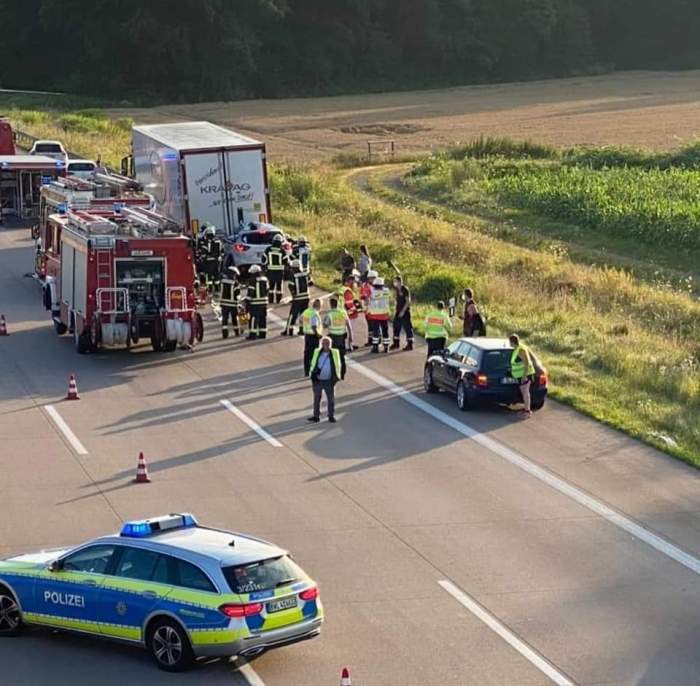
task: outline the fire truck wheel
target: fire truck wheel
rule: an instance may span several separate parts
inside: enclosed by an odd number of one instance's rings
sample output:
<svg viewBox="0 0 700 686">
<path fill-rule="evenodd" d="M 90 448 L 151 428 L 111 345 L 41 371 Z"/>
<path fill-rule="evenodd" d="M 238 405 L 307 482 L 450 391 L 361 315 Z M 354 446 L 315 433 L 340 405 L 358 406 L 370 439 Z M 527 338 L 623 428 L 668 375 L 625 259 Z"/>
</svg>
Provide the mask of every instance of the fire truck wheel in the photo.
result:
<svg viewBox="0 0 700 686">
<path fill-rule="evenodd" d="M 175 340 L 166 340 L 163 345 L 163 350 L 166 352 L 174 352 L 177 348 L 177 341 Z"/>
<path fill-rule="evenodd" d="M 57 335 L 64 335 L 67 331 L 67 326 L 62 322 L 55 319 L 53 321 L 54 328 Z"/>
<path fill-rule="evenodd" d="M 161 352 L 163 349 L 163 345 L 165 337 L 165 332 L 163 323 L 161 319 L 156 319 L 153 326 L 153 330 L 150 338 L 152 347 L 155 352 Z"/>
<path fill-rule="evenodd" d="M 195 311 L 194 318 L 194 335 L 198 342 L 202 342 L 204 335 L 204 330 L 203 321 L 200 313 Z"/>
<path fill-rule="evenodd" d="M 99 320 L 96 314 L 93 325 L 90 331 L 90 339 L 91 349 L 95 351 L 99 349 L 101 345 L 102 339 L 102 332 Z"/>
<path fill-rule="evenodd" d="M 90 336 L 89 332 L 86 334 L 79 334 L 76 327 L 74 334 L 75 348 L 78 354 L 86 354 L 90 349 L 91 344 L 90 340 Z"/>
</svg>

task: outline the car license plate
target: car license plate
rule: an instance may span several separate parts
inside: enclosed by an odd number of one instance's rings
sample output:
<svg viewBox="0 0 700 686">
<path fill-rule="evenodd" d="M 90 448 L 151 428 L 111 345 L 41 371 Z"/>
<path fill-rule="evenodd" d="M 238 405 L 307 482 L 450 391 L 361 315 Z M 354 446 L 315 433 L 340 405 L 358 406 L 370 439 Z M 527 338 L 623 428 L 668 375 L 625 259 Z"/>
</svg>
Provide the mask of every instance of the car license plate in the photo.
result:
<svg viewBox="0 0 700 686">
<path fill-rule="evenodd" d="M 297 598 L 293 595 L 292 597 L 271 601 L 267 603 L 267 612 L 270 613 L 278 612 L 284 610 L 293 608 L 297 606 Z"/>
<path fill-rule="evenodd" d="M 509 377 L 505 377 L 501 379 L 501 383 L 505 385 L 510 385 L 517 384 L 519 380 Z"/>
</svg>

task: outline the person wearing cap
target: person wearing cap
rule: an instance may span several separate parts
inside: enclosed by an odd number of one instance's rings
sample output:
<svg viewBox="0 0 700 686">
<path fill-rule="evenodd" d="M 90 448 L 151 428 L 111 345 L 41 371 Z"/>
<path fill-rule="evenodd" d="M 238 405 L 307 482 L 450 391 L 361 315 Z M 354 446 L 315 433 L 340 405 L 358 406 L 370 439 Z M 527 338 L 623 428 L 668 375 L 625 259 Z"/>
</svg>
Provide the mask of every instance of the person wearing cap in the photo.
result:
<svg viewBox="0 0 700 686">
<path fill-rule="evenodd" d="M 425 335 L 428 348 L 427 354 L 429 358 L 434 352 L 445 349 L 447 343 L 447 339 L 452 325 L 449 315 L 445 308 L 445 304 L 442 300 L 437 302 L 437 307 L 428 313 L 425 320 Z"/>
<path fill-rule="evenodd" d="M 368 306 L 372 291 L 372 285 L 379 274 L 374 270 L 369 270 L 367 274 L 367 278 L 366 282 L 362 284 L 360 291 L 360 301 L 362 309 L 365 313 L 365 317 L 368 330 L 366 348 L 372 345 L 371 335 L 372 325 L 372 319 L 369 314 L 368 310 Z"/>
<path fill-rule="evenodd" d="M 346 352 L 348 336 L 351 333 L 348 314 L 344 308 L 339 306 L 340 302 L 338 296 L 334 296 L 329 299 L 330 309 L 325 315 L 323 319 L 323 324 L 332 342 L 333 348 L 339 351 L 341 363 L 341 379 L 345 379 L 346 369 Z"/>
<path fill-rule="evenodd" d="M 269 284 L 269 290 L 268 299 L 270 304 L 280 304 L 282 297 L 282 289 L 285 264 L 287 257 L 283 247 L 283 236 L 278 233 L 273 238 L 271 245 L 266 249 L 265 254 L 266 273 Z"/>
<path fill-rule="evenodd" d="M 304 376 L 309 376 L 312 356 L 314 351 L 318 349 L 319 341 L 321 337 L 322 323 L 320 313 L 321 307 L 321 303 L 320 299 L 314 299 L 310 306 L 302 314 L 302 327 L 304 335 L 304 353 L 303 357 L 304 371 Z"/>
<path fill-rule="evenodd" d="M 332 347 L 332 342 L 329 337 L 325 336 L 321 339 L 320 346 L 314 350 L 310 363 L 310 374 L 313 391 L 313 415 L 308 418 L 309 422 L 318 423 L 320 419 L 320 407 L 322 396 L 325 392 L 327 404 L 328 418 L 329 422 L 335 423 L 335 385 L 342 379 L 341 362 L 339 351 Z"/>
<path fill-rule="evenodd" d="M 254 282 L 248 287 L 248 293 L 247 297 L 248 305 L 248 311 L 250 316 L 249 323 L 249 331 L 248 340 L 265 339 L 267 334 L 267 311 L 269 287 L 267 278 L 262 272 L 262 268 L 258 265 L 252 265 L 249 269 L 249 275 L 254 278 Z"/>
<path fill-rule="evenodd" d="M 227 268 L 221 280 L 219 294 L 219 302 L 221 307 L 222 321 L 222 338 L 227 339 L 229 335 L 228 321 L 231 320 L 234 335 L 238 337 L 241 334 L 238 319 L 238 312 L 241 290 L 239 280 L 239 270 L 232 266 Z"/>
<path fill-rule="evenodd" d="M 368 305 L 368 321 L 372 323 L 371 333 L 372 353 L 378 353 L 380 341 L 382 343 L 384 352 L 388 354 L 390 341 L 388 324 L 390 316 L 390 298 L 388 289 L 384 286 L 384 278 L 378 277 L 373 280 L 371 296 Z"/>
<path fill-rule="evenodd" d="M 290 267 L 290 273 L 288 279 L 288 286 L 292 300 L 290 310 L 285 327 L 281 335 L 286 336 L 290 336 L 294 335 L 294 328 L 298 319 L 302 316 L 302 313 L 309 307 L 309 283 L 308 274 L 302 270 L 299 259 L 291 260 Z M 303 326 L 299 325 L 298 335 L 303 335 Z"/>
</svg>

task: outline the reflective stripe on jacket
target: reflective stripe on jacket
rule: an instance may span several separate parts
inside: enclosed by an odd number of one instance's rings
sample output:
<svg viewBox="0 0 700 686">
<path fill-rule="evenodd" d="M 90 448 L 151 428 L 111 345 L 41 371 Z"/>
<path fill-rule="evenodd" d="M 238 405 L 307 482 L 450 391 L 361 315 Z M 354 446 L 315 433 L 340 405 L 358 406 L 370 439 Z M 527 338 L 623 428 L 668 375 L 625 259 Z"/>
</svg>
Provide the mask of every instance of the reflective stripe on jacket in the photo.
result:
<svg viewBox="0 0 700 686">
<path fill-rule="evenodd" d="M 263 276 L 264 277 L 257 277 L 254 286 L 254 292 L 249 298 L 250 304 L 267 304 L 269 288 L 269 284 L 267 278 Z"/>
<path fill-rule="evenodd" d="M 425 333 L 427 339 L 447 338 L 451 327 L 451 322 L 448 314 L 442 310 L 432 310 L 427 316 L 425 322 Z"/>
<path fill-rule="evenodd" d="M 338 381 L 341 377 L 341 362 L 339 349 L 332 348 L 328 351 L 330 352 L 333 365 L 333 370 L 332 381 Z M 318 372 L 317 367 L 322 349 L 320 348 L 315 349 L 312 356 L 310 367 L 310 377 L 315 380 L 315 374 Z"/>
<path fill-rule="evenodd" d="M 314 327 L 312 326 L 312 322 L 315 317 L 320 317 L 319 313 L 313 308 L 309 307 L 302 314 L 302 327 L 304 335 L 314 335 Z"/>
<path fill-rule="evenodd" d="M 345 311 L 339 308 L 335 309 L 331 309 L 327 314 L 328 322 L 328 331 L 330 335 L 337 336 L 343 336 L 347 331 L 347 315 Z"/>
<path fill-rule="evenodd" d="M 267 262 L 267 271 L 281 271 L 284 267 L 284 252 L 281 248 L 275 247 L 271 247 L 266 250 Z"/>
<path fill-rule="evenodd" d="M 390 298 L 388 289 L 384 288 L 380 289 L 373 289 L 369 299 L 368 310 L 368 318 L 376 320 L 388 320 L 390 316 Z"/>
<path fill-rule="evenodd" d="M 240 294 L 240 286 L 238 281 L 226 278 L 221 281 L 219 301 L 221 305 L 230 306 L 234 306 L 238 305 Z"/>
</svg>

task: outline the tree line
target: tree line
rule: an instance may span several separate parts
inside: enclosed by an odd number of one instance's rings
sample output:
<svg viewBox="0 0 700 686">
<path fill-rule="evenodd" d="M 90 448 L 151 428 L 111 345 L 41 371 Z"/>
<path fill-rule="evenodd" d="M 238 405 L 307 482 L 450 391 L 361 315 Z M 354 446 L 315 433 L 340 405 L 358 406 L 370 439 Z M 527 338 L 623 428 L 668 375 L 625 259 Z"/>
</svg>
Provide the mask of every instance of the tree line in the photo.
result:
<svg viewBox="0 0 700 686">
<path fill-rule="evenodd" d="M 700 2 L 694 0 L 175 0 L 0 0 L 0 85 L 5 87 L 56 90 L 107 97 L 114 100 L 195 100 L 317 95 L 354 91 L 490 82 L 597 73 L 614 69 L 700 67 Z"/>
</svg>

